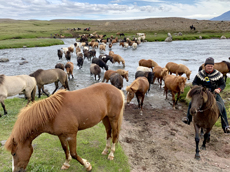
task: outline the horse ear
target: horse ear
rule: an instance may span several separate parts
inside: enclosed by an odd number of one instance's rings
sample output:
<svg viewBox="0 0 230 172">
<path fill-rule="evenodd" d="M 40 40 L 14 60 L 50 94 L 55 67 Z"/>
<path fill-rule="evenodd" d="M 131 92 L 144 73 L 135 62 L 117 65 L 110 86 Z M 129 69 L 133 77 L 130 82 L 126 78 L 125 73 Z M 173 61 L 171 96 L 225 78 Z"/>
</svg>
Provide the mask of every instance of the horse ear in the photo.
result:
<svg viewBox="0 0 230 172">
<path fill-rule="evenodd" d="M 130 90 L 130 86 L 127 86 L 126 89 L 127 92 L 131 91 Z"/>
</svg>

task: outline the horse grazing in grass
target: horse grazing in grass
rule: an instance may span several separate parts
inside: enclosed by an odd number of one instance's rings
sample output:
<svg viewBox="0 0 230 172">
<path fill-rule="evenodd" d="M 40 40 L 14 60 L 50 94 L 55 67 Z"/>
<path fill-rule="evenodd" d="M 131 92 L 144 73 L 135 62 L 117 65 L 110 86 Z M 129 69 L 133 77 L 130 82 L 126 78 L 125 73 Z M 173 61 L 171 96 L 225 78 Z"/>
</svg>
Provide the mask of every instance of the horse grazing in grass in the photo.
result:
<svg viewBox="0 0 230 172">
<path fill-rule="evenodd" d="M 188 80 L 190 80 L 191 71 L 186 66 L 182 64 L 178 64 L 173 62 L 168 62 L 165 67 L 167 68 L 170 74 L 175 73 L 177 77 L 178 75 L 180 76 L 184 74 L 185 73 Z"/>
<path fill-rule="evenodd" d="M 144 66 L 145 67 L 152 68 L 156 66 L 158 66 L 158 64 L 154 61 L 150 59 L 146 60 L 145 59 L 141 59 L 139 62 L 139 66 Z"/>
<path fill-rule="evenodd" d="M 223 62 L 214 63 L 214 69 L 215 69 L 221 72 L 223 75 L 225 79 L 225 83 L 227 79 L 227 73 L 229 73 L 230 71 L 230 63 L 226 61 L 221 61 Z M 199 71 L 203 69 L 204 69 L 204 64 L 203 64 L 199 67 Z"/>
<path fill-rule="evenodd" d="M 213 94 L 207 89 L 201 86 L 193 86 L 187 94 L 187 98 L 191 98 L 191 105 L 190 114 L 194 117 L 193 121 L 194 125 L 195 133 L 196 151 L 195 158 L 199 160 L 200 159 L 199 148 L 199 140 L 200 142 L 199 136 L 199 132 L 200 128 L 206 129 L 204 136 L 204 140 L 201 149 L 206 149 L 206 142 L 210 142 L 210 134 L 209 134 L 219 117 L 219 109 L 217 105 L 216 100 Z"/>
<path fill-rule="evenodd" d="M 43 133 L 47 133 L 58 136 L 65 154 L 66 160 L 61 169 L 69 169 L 71 157 L 76 160 L 88 170 L 89 172 L 92 168 L 91 164 L 86 160 L 81 158 L 77 153 L 77 135 L 78 131 L 92 127 L 102 121 L 105 127 L 107 135 L 107 139 L 106 146 L 102 153 L 103 155 L 107 155 L 109 153 L 108 157 L 109 161 L 114 159 L 115 145 L 118 141 L 120 129 L 123 117 L 124 101 L 124 96 L 122 91 L 109 84 L 101 83 L 97 83 L 83 89 L 72 91 L 65 91 L 61 90 L 48 98 L 39 101 L 33 104 L 32 106 L 22 109 L 18 116 L 10 136 L 7 140 L 5 147 L 8 151 L 10 151 L 13 158 L 12 166 L 13 165 L 14 172 L 25 171 L 33 151 L 32 141 L 38 136 Z M 111 148 L 110 154 L 109 151 L 110 146 Z M 111 146 L 111 139 L 112 141 L 112 148 Z"/>
<path fill-rule="evenodd" d="M 133 98 L 135 93 L 138 103 L 138 108 L 140 108 L 141 109 L 140 114 L 141 115 L 143 115 L 142 108 L 145 95 L 149 88 L 149 83 L 146 77 L 138 77 L 137 79 L 132 82 L 130 86 L 127 86 L 126 90 L 127 92 L 127 101 L 128 105 L 129 103 Z"/>
<path fill-rule="evenodd" d="M 24 91 L 25 95 L 25 97 L 28 99 L 27 106 L 31 100 L 33 101 L 35 100 L 36 88 L 36 81 L 34 78 L 27 75 L 22 75 L 10 76 L 0 75 L 0 100 L 2 107 L 4 111 L 4 115 L 8 114 L 7 113 L 7 111 L 5 107 L 4 100 L 8 97 L 16 95 L 21 92 Z M 0 116 L 1 118 L 1 113 Z"/>
<path fill-rule="evenodd" d="M 173 109 L 175 109 L 175 105 L 176 105 L 179 98 L 180 98 L 180 94 L 184 92 L 185 85 L 186 81 L 186 78 L 184 77 L 172 75 L 167 75 L 163 78 L 165 83 L 164 90 L 164 94 L 166 94 L 166 100 L 167 98 L 167 94 L 168 90 L 170 90 L 172 95 L 173 105 Z M 175 96 L 177 93 L 177 98 L 175 101 Z"/>
<path fill-rule="evenodd" d="M 72 76 L 72 80 L 74 78 L 73 75 L 74 64 L 71 62 L 67 62 L 65 66 L 66 71 L 68 76 L 69 81 L 70 79 L 70 74 Z"/>
<path fill-rule="evenodd" d="M 29 75 L 30 76 L 34 77 L 36 80 L 39 95 L 38 98 L 40 98 L 41 94 L 41 89 L 45 95 L 46 94 L 47 98 L 49 96 L 44 90 L 44 85 L 49 84 L 54 82 L 56 87 L 52 94 L 54 94 L 58 88 L 58 82 L 60 81 L 62 85 L 64 88 L 69 90 L 67 75 L 63 70 L 57 68 L 55 69 L 51 69 L 47 70 L 39 69 Z"/>
</svg>

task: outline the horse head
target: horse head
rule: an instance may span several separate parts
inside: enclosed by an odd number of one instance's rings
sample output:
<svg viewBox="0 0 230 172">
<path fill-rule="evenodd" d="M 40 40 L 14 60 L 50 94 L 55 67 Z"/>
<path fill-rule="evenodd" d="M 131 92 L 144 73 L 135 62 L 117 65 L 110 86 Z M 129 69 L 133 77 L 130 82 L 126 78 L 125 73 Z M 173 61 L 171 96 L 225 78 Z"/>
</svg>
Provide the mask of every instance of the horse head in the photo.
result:
<svg viewBox="0 0 230 172">
<path fill-rule="evenodd" d="M 25 170 L 29 162 L 31 156 L 33 152 L 33 148 L 31 144 L 31 140 L 25 140 L 24 142 L 20 141 L 20 142 L 13 138 L 9 138 L 7 141 L 5 146 L 7 150 L 11 151 L 12 159 L 12 171 L 15 172 L 25 172 Z"/>
<path fill-rule="evenodd" d="M 186 72 L 185 72 L 188 79 L 189 81 L 190 79 L 191 71 L 190 70 L 186 70 Z"/>
<path fill-rule="evenodd" d="M 179 80 L 178 78 L 180 92 L 183 93 L 184 92 L 185 84 L 187 79 L 183 77 L 179 77 Z"/>
<path fill-rule="evenodd" d="M 128 86 L 126 87 L 127 95 L 127 104 L 129 104 L 129 102 L 133 99 L 134 95 L 137 91 L 139 87 L 139 83 L 136 81 L 135 81 L 130 85 L 132 86 Z"/>
</svg>

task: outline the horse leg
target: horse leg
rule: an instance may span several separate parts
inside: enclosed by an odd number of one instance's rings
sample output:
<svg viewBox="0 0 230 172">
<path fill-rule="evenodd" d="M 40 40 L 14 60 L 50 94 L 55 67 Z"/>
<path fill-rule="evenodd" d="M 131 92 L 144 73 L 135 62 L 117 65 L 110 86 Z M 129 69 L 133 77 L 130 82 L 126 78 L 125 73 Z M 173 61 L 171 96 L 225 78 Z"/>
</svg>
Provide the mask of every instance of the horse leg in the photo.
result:
<svg viewBox="0 0 230 172">
<path fill-rule="evenodd" d="M 7 110 L 6 110 L 4 102 L 2 100 L 1 104 L 4 111 L 4 115 L 8 114 L 7 113 Z M 0 114 L 0 116 L 1 116 L 1 115 Z"/>
<path fill-rule="evenodd" d="M 140 108 L 140 101 L 138 96 L 136 95 L 137 100 L 138 104 L 138 108 Z"/>
<path fill-rule="evenodd" d="M 203 143 L 201 147 L 202 150 L 206 150 L 206 141 L 207 143 L 210 139 L 210 134 L 209 133 L 211 129 L 207 129 L 204 135 L 204 139 Z"/>
<path fill-rule="evenodd" d="M 56 81 L 55 84 L 56 87 L 55 90 L 51 93 L 54 94 L 58 88 L 58 81 Z"/>
<path fill-rule="evenodd" d="M 48 97 L 49 97 L 49 94 L 46 93 L 44 89 L 44 84 L 41 88 L 43 93 Z"/>
<path fill-rule="evenodd" d="M 175 109 L 175 103 L 176 105 L 175 97 L 175 93 L 172 91 L 171 91 L 173 103 L 173 109 Z"/>
<path fill-rule="evenodd" d="M 175 104 L 177 104 L 178 101 L 180 97 L 180 92 L 178 92 L 177 97 Z"/>
<path fill-rule="evenodd" d="M 103 155 L 107 155 L 108 153 L 108 151 L 111 147 L 111 138 L 112 140 L 111 133 L 112 129 L 109 121 L 109 118 L 106 116 L 102 121 L 105 127 L 107 135 L 107 139 L 106 146 L 102 153 Z"/>
<path fill-rule="evenodd" d="M 195 159 L 200 160 L 199 147 L 199 139 L 200 141 L 199 136 L 199 127 L 195 124 L 194 123 L 195 132 L 195 136 L 196 150 Z"/>
<path fill-rule="evenodd" d="M 72 158 L 71 159 L 70 153 L 68 149 L 68 142 L 67 142 L 65 137 L 61 136 L 58 136 L 61 143 L 61 144 L 66 156 L 66 161 L 64 163 L 61 168 L 62 170 L 67 169 L 71 166 L 70 165 L 69 163 Z"/>
<path fill-rule="evenodd" d="M 143 110 L 142 112 L 143 107 L 144 95 L 141 97 L 141 108 L 140 115 L 143 115 Z"/>
<path fill-rule="evenodd" d="M 81 165 L 85 165 L 83 166 L 85 167 L 87 171 L 91 171 L 92 170 L 92 166 L 91 165 L 86 159 L 82 159 L 81 157 L 77 155 L 76 148 L 77 147 L 76 136 L 78 135 L 74 134 L 70 134 L 69 136 L 68 134 L 68 139 L 69 137 L 68 141 L 70 152 L 71 155 L 73 159 L 77 160 Z"/>
</svg>

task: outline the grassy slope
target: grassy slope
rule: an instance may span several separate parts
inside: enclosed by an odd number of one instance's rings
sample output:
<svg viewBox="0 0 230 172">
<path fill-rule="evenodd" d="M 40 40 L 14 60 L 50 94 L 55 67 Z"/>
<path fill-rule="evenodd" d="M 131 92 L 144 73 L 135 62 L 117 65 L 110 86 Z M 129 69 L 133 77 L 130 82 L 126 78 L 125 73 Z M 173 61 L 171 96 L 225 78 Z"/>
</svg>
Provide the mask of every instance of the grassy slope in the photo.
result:
<svg viewBox="0 0 230 172">
<path fill-rule="evenodd" d="M 105 129 L 102 123 L 100 123 L 92 128 L 88 129 L 78 132 L 77 141 L 77 149 L 78 155 L 90 162 L 95 172 L 105 172 L 109 171 L 113 172 L 122 171 L 126 172 L 130 171 L 129 168 L 128 160 L 121 147 L 119 143 L 116 148 L 114 161 L 108 161 L 107 156 L 101 155 L 101 153 L 105 147 L 106 141 L 105 139 L 106 137 Z M 37 138 L 33 141 L 34 153 L 33 153 L 26 171 L 41 172 L 51 172 L 62 171 L 60 169 L 65 160 L 65 155 L 63 151 L 59 140 L 57 136 L 53 136 L 48 134 L 42 134 Z M 22 98 L 15 98 L 11 99 L 6 99 L 5 104 L 8 111 L 8 115 L 0 118 L 0 129 L 1 127 L 0 141 L 7 140 L 10 134 L 17 117 L 19 110 L 26 105 L 27 101 Z M 2 145 L 0 148 L 0 171 L 4 171 L 8 172 L 12 171 L 11 166 L 11 162 L 12 158 L 9 152 L 5 150 Z M 83 166 L 79 164 L 76 160 L 72 160 L 70 164 L 71 166 L 68 172 L 77 171 L 86 171 Z M 3 114 L 3 111 L 1 107 L 0 113 Z"/>
</svg>

